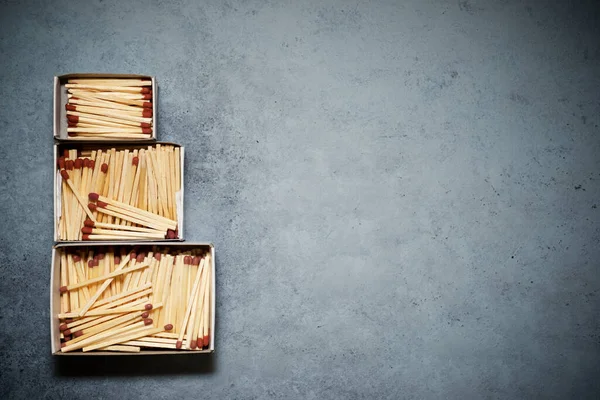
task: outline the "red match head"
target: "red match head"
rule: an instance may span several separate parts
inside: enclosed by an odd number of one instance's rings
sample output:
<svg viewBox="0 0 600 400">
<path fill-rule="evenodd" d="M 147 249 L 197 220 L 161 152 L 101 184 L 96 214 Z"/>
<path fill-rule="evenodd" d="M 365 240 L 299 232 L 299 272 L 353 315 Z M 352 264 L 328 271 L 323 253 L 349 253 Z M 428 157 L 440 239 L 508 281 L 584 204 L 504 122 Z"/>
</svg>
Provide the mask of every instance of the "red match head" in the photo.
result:
<svg viewBox="0 0 600 400">
<path fill-rule="evenodd" d="M 160 261 L 162 256 L 161 253 L 156 253 L 155 252 L 154 257 L 157 261 Z"/>
<path fill-rule="evenodd" d="M 73 254 L 73 260 L 74 262 L 78 262 L 82 259 L 81 258 L 80 256 L 75 254 L 74 256 Z"/>
<path fill-rule="evenodd" d="M 66 166 L 66 170 L 73 170 L 74 166 L 74 164 L 73 160 L 66 160 L 65 164 Z"/>
<path fill-rule="evenodd" d="M 152 109 L 152 103 L 150 102 L 143 102 L 142 107 L 145 108 Z M 150 97 L 146 99 L 146 98 L 143 100 L 149 100 L 151 99 L 151 95 L 145 95 L 144 97 L 148 96 Z"/>
<path fill-rule="evenodd" d="M 71 115 L 67 115 L 68 121 L 72 123 L 78 123 L 79 119 L 79 116 Z"/>
<path fill-rule="evenodd" d="M 150 128 L 142 128 L 142 133 L 145 134 L 150 134 L 152 133 L 152 129 Z"/>
<path fill-rule="evenodd" d="M 92 220 L 88 218 L 85 220 L 84 221 L 84 226 L 92 228 L 95 227 L 95 222 Z"/>
<path fill-rule="evenodd" d="M 81 168 L 83 164 L 83 160 L 81 158 L 77 158 L 74 163 L 74 167 L 75 169 L 79 169 Z"/>
<path fill-rule="evenodd" d="M 151 118 L 153 114 L 151 109 L 144 109 L 142 113 L 142 116 L 146 118 Z"/>
<path fill-rule="evenodd" d="M 91 167 L 90 166 L 90 159 L 88 158 L 84 158 L 83 161 L 83 166 L 87 168 Z"/>
<path fill-rule="evenodd" d="M 58 160 L 58 165 L 60 169 L 65 169 L 65 159 L 64 157 L 60 157 Z"/>
<path fill-rule="evenodd" d="M 182 345 L 182 341 L 178 340 L 176 343 L 176 347 L 177 349 L 181 349 Z"/>
<path fill-rule="evenodd" d="M 92 268 L 93 266 L 94 268 L 94 261 L 95 260 L 92 259 L 88 260 L 88 267 Z"/>
<path fill-rule="evenodd" d="M 187 265 L 191 264 L 192 260 L 192 257 L 190 256 L 185 256 L 184 259 L 184 264 Z"/>
<path fill-rule="evenodd" d="M 138 259 L 137 258 L 137 253 L 134 251 L 133 251 L 128 255 L 130 256 L 130 260 Z"/>
<path fill-rule="evenodd" d="M 63 151 L 63 156 L 65 159 L 69 158 L 69 150 L 65 149 Z"/>
<path fill-rule="evenodd" d="M 97 257 L 98 257 L 98 260 L 103 260 L 105 258 L 105 254 L 103 253 L 99 253 Z"/>
<path fill-rule="evenodd" d="M 141 316 L 144 319 L 148 318 L 149 314 L 149 313 L 150 312 L 146 311 L 142 313 Z"/>
<path fill-rule="evenodd" d="M 101 167 L 101 171 L 104 173 L 106 173 L 108 170 L 108 165 L 107 163 L 103 163 Z"/>
<path fill-rule="evenodd" d="M 64 180 L 68 180 L 69 179 L 69 175 L 66 170 L 61 170 L 60 172 L 61 176 Z"/>
<path fill-rule="evenodd" d="M 116 264 L 120 264 L 121 260 L 122 259 L 118 256 L 115 256 L 114 259 L 114 263 Z"/>
<path fill-rule="evenodd" d="M 200 264 L 200 257 L 196 256 L 194 258 L 193 256 L 192 264 L 196 266 L 199 266 Z"/>
<path fill-rule="evenodd" d="M 84 226 L 83 228 L 82 226 L 81 232 L 84 234 L 92 234 L 93 230 L 93 228 L 92 227 Z"/>
<path fill-rule="evenodd" d="M 59 326 L 59 330 L 62 332 L 66 330 L 67 330 L 68 326 L 67 328 L 67 324 L 62 324 Z"/>
<path fill-rule="evenodd" d="M 141 93 L 143 94 L 147 94 L 150 93 L 150 89 L 146 87 L 145 87 L 141 89 Z"/>
<path fill-rule="evenodd" d="M 167 324 L 164 326 L 164 330 L 167 331 L 171 331 L 173 329 L 173 325 L 171 324 Z"/>
<path fill-rule="evenodd" d="M 82 236 L 82 240 L 86 241 L 89 240 L 90 240 L 89 237 L 89 235 L 87 234 L 83 234 Z"/>
<path fill-rule="evenodd" d="M 64 336 L 73 334 L 71 333 L 73 332 L 69 329 L 66 329 L 63 333 Z"/>
<path fill-rule="evenodd" d="M 170 239 L 176 239 L 177 237 L 176 233 L 174 233 L 176 232 L 170 229 L 168 229 L 167 232 L 167 238 Z"/>
<path fill-rule="evenodd" d="M 148 94 L 144 94 L 143 99 L 144 100 L 152 100 L 152 94 L 150 93 L 146 93 Z"/>
<path fill-rule="evenodd" d="M 70 104 L 66 104 L 65 107 L 66 110 L 69 111 L 76 111 L 76 107 L 75 106 Z"/>
<path fill-rule="evenodd" d="M 99 266 L 99 260 L 94 259 L 93 261 L 93 265 L 94 267 Z"/>
<path fill-rule="evenodd" d="M 93 170 L 95 167 L 95 160 L 90 160 L 89 164 L 89 168 L 91 168 Z"/>
<path fill-rule="evenodd" d="M 74 332 L 72 336 L 75 338 L 77 338 L 83 335 L 83 331 L 81 330 Z"/>
<path fill-rule="evenodd" d="M 69 335 L 64 335 L 64 341 L 67 342 L 71 340 L 71 336 Z"/>
<path fill-rule="evenodd" d="M 61 342 L 61 348 L 66 347 L 67 344 L 63 342 L 62 344 Z"/>
<path fill-rule="evenodd" d="M 133 157 L 132 161 L 132 165 L 138 166 L 139 162 L 139 158 L 137 157 Z"/>
<path fill-rule="evenodd" d="M 144 319 L 144 325 L 146 325 L 147 326 L 152 324 L 153 322 L 153 320 L 149 318 L 145 318 L 147 319 Z"/>
<path fill-rule="evenodd" d="M 88 208 L 92 211 L 96 211 L 97 207 L 97 205 L 93 203 L 89 203 L 88 206 Z"/>
<path fill-rule="evenodd" d="M 67 286 L 62 286 L 59 288 L 59 292 L 61 293 L 64 293 L 68 291 Z"/>
<path fill-rule="evenodd" d="M 100 201 L 97 201 L 96 203 L 98 207 L 105 208 L 109 205 L 108 204 L 104 202 Z"/>
<path fill-rule="evenodd" d="M 142 263 L 144 261 L 145 257 L 145 253 L 141 253 L 137 255 L 136 260 L 137 263 Z"/>
<path fill-rule="evenodd" d="M 144 307 L 146 311 L 148 311 L 152 310 L 153 306 L 153 305 L 149 303 L 150 304 L 146 304 Z"/>
<path fill-rule="evenodd" d="M 98 193 L 90 192 L 88 196 L 89 200 L 93 201 L 97 201 L 99 197 L 99 194 Z"/>
<path fill-rule="evenodd" d="M 205 347 L 209 345 L 209 343 L 210 339 L 208 335 L 206 336 L 204 336 L 203 341 L 203 346 Z"/>
<path fill-rule="evenodd" d="M 149 123 L 141 122 L 140 125 L 140 127 L 145 128 L 151 128 L 151 124 Z"/>
</svg>

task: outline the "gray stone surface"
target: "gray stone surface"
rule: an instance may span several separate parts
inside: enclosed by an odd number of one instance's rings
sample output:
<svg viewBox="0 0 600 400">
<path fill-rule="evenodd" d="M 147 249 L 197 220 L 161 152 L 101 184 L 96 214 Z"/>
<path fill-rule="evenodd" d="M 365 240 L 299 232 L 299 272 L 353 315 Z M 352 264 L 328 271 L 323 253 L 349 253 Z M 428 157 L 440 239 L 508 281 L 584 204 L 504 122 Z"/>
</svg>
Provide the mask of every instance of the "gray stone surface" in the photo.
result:
<svg viewBox="0 0 600 400">
<path fill-rule="evenodd" d="M 592 0 L 574 6 L 552 1 L 255 1 L 97 1 L 1 1 L 0 6 L 0 160 L 0 213 L 3 231 L 0 237 L 0 399 L 271 398 L 597 398 L 600 394 L 599 262 L 600 258 L 600 15 Z M 50 357 L 48 295 L 52 216 L 52 77 L 57 73 L 98 71 L 155 74 L 159 83 L 160 138 L 186 145 L 186 234 L 189 241 L 212 241 L 218 250 L 217 349 L 214 357 L 131 357 L 59 359 Z"/>
</svg>

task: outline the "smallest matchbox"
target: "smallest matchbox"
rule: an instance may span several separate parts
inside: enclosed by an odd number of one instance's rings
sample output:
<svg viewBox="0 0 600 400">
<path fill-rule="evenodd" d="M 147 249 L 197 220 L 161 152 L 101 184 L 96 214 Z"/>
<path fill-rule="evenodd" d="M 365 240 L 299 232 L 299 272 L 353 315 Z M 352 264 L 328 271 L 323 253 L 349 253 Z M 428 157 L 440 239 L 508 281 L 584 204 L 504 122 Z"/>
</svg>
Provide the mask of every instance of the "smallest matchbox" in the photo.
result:
<svg viewBox="0 0 600 400">
<path fill-rule="evenodd" d="M 157 107 L 157 86 L 154 78 L 146 75 L 122 74 L 74 73 L 54 77 L 54 137 L 59 140 L 72 141 L 152 141 L 156 140 L 157 125 L 156 121 Z"/>
</svg>

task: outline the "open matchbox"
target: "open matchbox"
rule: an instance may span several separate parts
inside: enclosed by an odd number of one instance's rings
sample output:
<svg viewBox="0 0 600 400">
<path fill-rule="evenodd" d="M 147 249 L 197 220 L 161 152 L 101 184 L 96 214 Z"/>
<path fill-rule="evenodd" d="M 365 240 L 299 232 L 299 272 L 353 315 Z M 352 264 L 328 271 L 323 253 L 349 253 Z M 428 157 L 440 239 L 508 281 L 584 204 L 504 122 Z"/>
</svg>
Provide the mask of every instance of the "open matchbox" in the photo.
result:
<svg viewBox="0 0 600 400">
<path fill-rule="evenodd" d="M 209 282 L 210 286 L 210 300 L 208 304 L 210 310 L 209 327 L 209 344 L 207 348 L 200 350 L 172 350 L 166 349 L 154 350 L 145 348 L 135 353 L 131 353 L 111 351 L 95 351 L 83 352 L 79 351 L 67 352 L 61 352 L 61 336 L 59 315 L 61 307 L 61 298 L 60 294 L 61 280 L 60 271 L 61 253 L 67 251 L 76 251 L 84 249 L 105 248 L 106 244 L 88 242 L 84 243 L 61 243 L 54 246 L 52 250 L 52 257 L 50 289 L 50 334 L 52 355 L 68 356 L 129 355 L 160 355 L 183 354 L 205 354 L 214 352 L 215 320 L 215 249 L 211 243 L 172 243 L 140 242 L 135 243 L 123 242 L 114 242 L 109 245 L 131 248 L 135 246 L 155 246 L 166 247 L 176 251 L 203 250 L 210 255 L 210 262 L 208 266 L 211 274 Z"/>
<path fill-rule="evenodd" d="M 131 150 L 138 149 L 144 149 L 150 146 L 162 145 L 175 147 L 179 149 L 180 159 L 180 190 L 175 194 L 175 198 L 177 214 L 177 223 L 178 237 L 173 239 L 162 238 L 158 239 L 127 239 L 128 242 L 152 241 L 153 242 L 179 242 L 184 240 L 184 147 L 177 144 L 166 142 L 114 142 L 108 143 L 105 141 L 87 142 L 61 142 L 54 145 L 54 235 L 54 241 L 58 243 L 98 243 L 102 242 L 107 243 L 116 243 L 116 241 L 81 241 L 65 240 L 60 237 L 59 230 L 59 225 L 62 207 L 61 203 L 63 186 L 59 168 L 58 167 L 58 160 L 64 150 L 73 149 L 81 150 L 88 149 L 96 149 L 109 150 L 114 148 L 118 150 L 127 149 Z"/>
<path fill-rule="evenodd" d="M 54 111 L 53 120 L 54 139 L 65 141 L 81 142 L 89 140 L 92 141 L 132 141 L 147 142 L 156 140 L 158 127 L 157 120 L 157 108 L 158 98 L 157 85 L 154 77 L 146 75 L 132 74 L 89 73 L 71 73 L 54 77 L 54 86 L 53 107 Z M 69 79 L 79 79 L 146 79 L 151 80 L 152 98 L 152 133 L 148 138 L 138 139 L 100 138 L 93 138 L 87 139 L 83 138 L 74 139 L 68 136 L 67 129 L 67 113 L 65 106 L 68 102 L 68 93 L 65 85 Z"/>
</svg>

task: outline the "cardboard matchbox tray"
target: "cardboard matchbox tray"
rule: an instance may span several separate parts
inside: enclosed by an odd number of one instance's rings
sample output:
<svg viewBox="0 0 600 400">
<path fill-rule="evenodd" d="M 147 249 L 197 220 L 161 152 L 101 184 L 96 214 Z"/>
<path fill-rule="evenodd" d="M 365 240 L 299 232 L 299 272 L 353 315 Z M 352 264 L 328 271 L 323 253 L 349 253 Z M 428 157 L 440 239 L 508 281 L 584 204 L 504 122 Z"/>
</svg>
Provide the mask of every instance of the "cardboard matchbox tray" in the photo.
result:
<svg viewBox="0 0 600 400">
<path fill-rule="evenodd" d="M 211 288 L 210 315 L 210 343 L 207 349 L 194 351 L 160 350 L 143 349 L 138 353 L 126 353 L 107 351 L 102 351 L 82 352 L 80 351 L 64 353 L 60 351 L 61 346 L 58 314 L 60 313 L 60 296 L 59 292 L 60 284 L 60 252 L 69 249 L 79 249 L 83 247 L 88 248 L 105 246 L 106 244 L 91 242 L 85 242 L 85 244 L 79 243 L 60 243 L 54 246 L 52 250 L 50 285 L 50 329 L 51 349 L 52 355 L 69 356 L 90 356 L 107 355 L 111 356 L 124 355 L 155 355 L 188 354 L 202 354 L 213 353 L 215 349 L 214 343 L 215 335 L 215 300 L 216 296 L 215 273 L 215 247 L 210 243 L 179 243 L 165 242 L 161 243 L 153 242 L 138 242 L 134 243 L 126 242 L 110 242 L 115 246 L 128 246 L 132 248 L 135 246 L 158 246 L 181 250 L 203 248 L 211 254 Z"/>
<path fill-rule="evenodd" d="M 87 141 L 83 142 L 61 142 L 54 145 L 54 230 L 54 243 L 77 243 L 81 244 L 102 243 L 98 241 L 67 241 L 59 238 L 59 220 L 61 213 L 61 204 L 62 178 L 58 166 L 58 160 L 64 149 L 81 149 L 85 148 L 98 149 L 137 149 L 146 148 L 157 144 L 174 146 L 180 148 L 180 164 L 181 178 L 180 185 L 181 189 L 176 196 L 177 203 L 178 229 L 178 233 L 179 237 L 174 239 L 146 239 L 140 240 L 146 242 L 179 242 L 184 241 L 184 160 L 185 156 L 184 147 L 178 144 L 167 142 L 147 142 L 143 143 L 139 141 L 127 142 L 114 142 L 108 143 L 105 141 Z M 115 243 L 115 241 L 105 241 L 104 244 L 108 244 Z M 130 240 L 136 244 L 140 241 Z"/>
<path fill-rule="evenodd" d="M 92 78 L 99 79 L 103 78 L 112 79 L 122 78 L 145 79 L 151 80 L 152 96 L 152 106 L 153 116 L 151 137 L 144 139 L 123 139 L 109 138 L 103 139 L 99 138 L 89 139 L 91 141 L 126 141 L 149 142 L 156 140 L 158 127 L 157 120 L 157 108 L 158 98 L 157 85 L 154 77 L 146 75 L 130 74 L 89 73 L 71 73 L 54 77 L 54 89 L 53 104 L 54 114 L 53 118 L 54 134 L 54 138 L 62 141 L 87 142 L 88 139 L 73 139 L 68 136 L 67 131 L 67 123 L 65 106 L 68 101 L 66 84 L 68 79 L 85 78 Z"/>
</svg>

